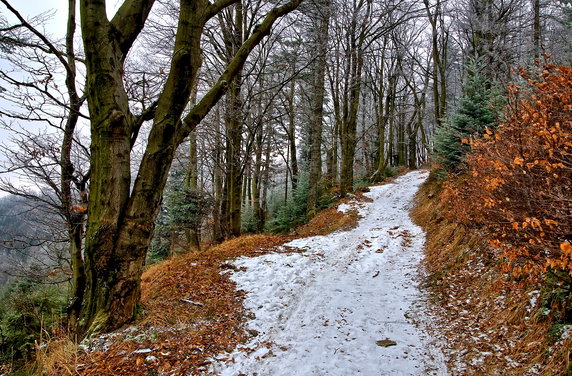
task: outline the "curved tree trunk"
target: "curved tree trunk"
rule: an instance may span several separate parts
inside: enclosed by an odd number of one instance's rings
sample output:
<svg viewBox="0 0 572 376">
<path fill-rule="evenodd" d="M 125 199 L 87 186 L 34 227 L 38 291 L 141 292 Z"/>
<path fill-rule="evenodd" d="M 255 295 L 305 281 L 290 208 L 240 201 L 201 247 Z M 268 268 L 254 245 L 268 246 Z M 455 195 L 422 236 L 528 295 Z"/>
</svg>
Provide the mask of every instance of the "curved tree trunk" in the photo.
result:
<svg viewBox="0 0 572 376">
<path fill-rule="evenodd" d="M 81 0 L 80 7 L 87 72 L 87 95 L 91 121 L 91 186 L 85 248 L 85 263 L 87 279 L 79 325 L 80 334 L 89 334 L 116 329 L 129 322 L 135 314 L 140 293 L 140 278 L 168 174 L 177 147 L 220 99 L 239 72 L 252 49 L 266 36 L 277 19 L 296 8 L 302 0 L 294 0 L 272 10 L 258 26 L 255 32 L 240 47 L 217 82 L 181 121 L 181 116 L 188 103 L 201 61 L 200 40 L 205 23 L 223 8 L 236 0 L 221 0 L 211 3 L 207 0 L 181 0 L 179 21 L 169 75 L 154 110 L 137 117 L 130 112 L 122 75 L 125 56 L 142 28 L 154 0 L 126 0 L 111 21 L 107 21 L 105 2 L 100 0 Z M 134 140 L 142 123 L 152 117 L 153 123 L 146 147 L 133 188 L 131 188 L 130 155 Z"/>
</svg>

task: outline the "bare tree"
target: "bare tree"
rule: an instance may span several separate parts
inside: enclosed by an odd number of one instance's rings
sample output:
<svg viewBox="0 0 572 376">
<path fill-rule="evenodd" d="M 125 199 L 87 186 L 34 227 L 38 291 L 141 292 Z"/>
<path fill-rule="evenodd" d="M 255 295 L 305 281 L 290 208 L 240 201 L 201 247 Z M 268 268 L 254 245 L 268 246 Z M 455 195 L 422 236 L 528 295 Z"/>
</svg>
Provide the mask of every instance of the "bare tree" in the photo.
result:
<svg viewBox="0 0 572 376">
<path fill-rule="evenodd" d="M 87 161 L 89 154 L 78 132 L 79 120 L 88 118 L 81 110 L 85 97 L 82 93 L 81 77 L 78 73 L 74 42 L 76 22 L 76 0 L 69 0 L 66 36 L 63 43 L 53 42 L 36 27 L 46 21 L 44 16 L 28 21 L 6 0 L 1 1 L 20 23 L 4 29 L 3 39 L 20 41 L 12 48 L 4 51 L 3 56 L 15 70 L 0 72 L 0 77 L 7 89 L 0 94 L 12 106 L 0 112 L 4 119 L 0 120 L 5 128 L 13 134 L 17 147 L 3 147 L 5 159 L 4 172 L 16 173 L 36 187 L 36 192 L 14 184 L 12 180 L 2 179 L 0 189 L 6 192 L 28 198 L 52 209 L 54 213 L 61 217 L 66 228 L 72 278 L 69 312 L 72 320 L 78 316 L 86 281 L 82 252 L 85 220 L 87 209 L 88 184 L 90 173 Z M 47 136 L 29 129 L 32 122 L 49 128 L 53 134 Z M 16 123 L 30 123 L 19 127 Z M 63 84 L 58 80 L 63 77 Z"/>
</svg>

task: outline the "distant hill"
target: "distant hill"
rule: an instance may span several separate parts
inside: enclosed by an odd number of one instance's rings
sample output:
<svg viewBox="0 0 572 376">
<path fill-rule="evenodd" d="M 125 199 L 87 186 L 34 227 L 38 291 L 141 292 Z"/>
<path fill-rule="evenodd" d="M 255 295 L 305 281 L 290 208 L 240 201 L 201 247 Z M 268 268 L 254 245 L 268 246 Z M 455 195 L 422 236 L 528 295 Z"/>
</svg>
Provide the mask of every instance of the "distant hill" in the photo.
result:
<svg viewBox="0 0 572 376">
<path fill-rule="evenodd" d="M 53 245 L 55 238 L 54 234 L 57 234 L 58 219 L 30 200 L 14 196 L 7 196 L 0 199 L 0 287 L 4 286 L 11 276 L 31 273 L 38 276 L 43 271 L 55 263 L 48 255 L 47 245 Z M 55 225 L 53 229 L 49 228 L 49 224 Z"/>
</svg>

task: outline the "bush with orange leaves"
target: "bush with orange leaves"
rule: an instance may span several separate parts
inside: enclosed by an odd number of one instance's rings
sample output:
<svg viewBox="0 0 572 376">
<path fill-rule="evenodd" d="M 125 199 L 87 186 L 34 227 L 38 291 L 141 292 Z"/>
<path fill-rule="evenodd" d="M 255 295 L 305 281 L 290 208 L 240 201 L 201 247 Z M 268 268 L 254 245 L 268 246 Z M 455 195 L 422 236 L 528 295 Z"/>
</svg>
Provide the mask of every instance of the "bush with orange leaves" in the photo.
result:
<svg viewBox="0 0 572 376">
<path fill-rule="evenodd" d="M 539 75 L 533 78 L 521 70 L 521 76 L 529 82 L 525 88 L 514 86 L 509 89 L 509 98 L 504 123 L 495 130 L 488 129 L 482 139 L 469 141 L 473 149 L 467 159 L 469 167 L 468 173 L 459 180 L 447 182 L 444 196 L 448 202 L 450 219 L 482 228 L 492 247 L 500 251 L 505 270 L 517 276 L 535 278 L 545 275 L 549 271 L 556 274 L 569 285 L 572 279 L 572 175 L 572 67 L 547 65 Z"/>
</svg>

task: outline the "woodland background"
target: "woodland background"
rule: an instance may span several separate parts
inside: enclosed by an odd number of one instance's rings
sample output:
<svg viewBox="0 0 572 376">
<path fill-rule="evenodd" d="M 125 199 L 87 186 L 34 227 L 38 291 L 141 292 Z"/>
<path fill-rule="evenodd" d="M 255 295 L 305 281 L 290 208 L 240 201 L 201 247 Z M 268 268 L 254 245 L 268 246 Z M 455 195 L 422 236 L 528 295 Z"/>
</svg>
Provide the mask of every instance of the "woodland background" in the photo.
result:
<svg viewBox="0 0 572 376">
<path fill-rule="evenodd" d="M 284 233 L 314 217 L 318 211 L 358 188 L 385 180 L 404 168 L 415 169 L 433 160 L 438 178 L 444 181 L 450 219 L 482 230 L 506 264 L 506 271 L 522 278 L 555 278 L 569 301 L 570 272 L 571 122 L 572 3 L 568 0 L 418 0 L 396 1 L 358 0 L 307 0 L 277 21 L 271 33 L 257 45 L 228 86 L 228 91 L 176 149 L 146 255 L 146 264 L 157 263 L 179 253 L 203 250 L 224 240 L 252 233 Z M 0 354 L 5 361 L 29 356 L 42 328 L 58 325 L 68 315 L 74 315 L 77 265 L 82 261 L 90 202 L 94 142 L 87 105 L 85 55 L 81 39 L 76 29 L 76 3 L 69 0 L 67 36 L 51 35 L 42 27 L 52 14 L 20 15 L 15 2 L 4 0 L 0 20 L 0 124 L 10 137 L 2 143 L 0 191 L 10 194 L 0 200 L 1 283 L 5 285 L 0 310 Z M 177 3 L 157 0 L 132 47 L 125 55 L 120 75 L 133 121 L 138 124 L 130 148 L 130 187 L 134 184 L 151 135 L 152 119 L 169 77 L 180 10 Z M 181 115 L 181 123 L 224 74 L 243 44 L 256 33 L 263 18 L 278 1 L 242 0 L 225 7 L 205 24 L 200 43 L 202 61 Z"/>
</svg>

